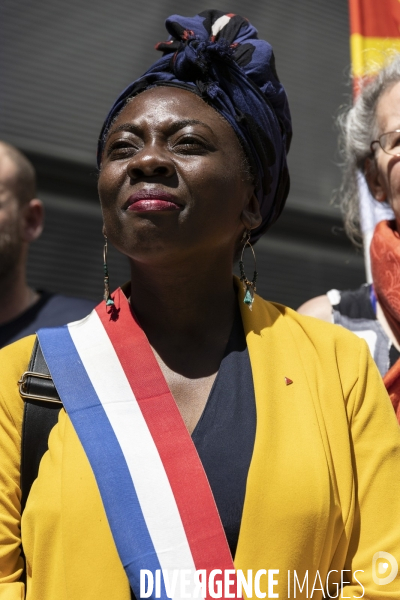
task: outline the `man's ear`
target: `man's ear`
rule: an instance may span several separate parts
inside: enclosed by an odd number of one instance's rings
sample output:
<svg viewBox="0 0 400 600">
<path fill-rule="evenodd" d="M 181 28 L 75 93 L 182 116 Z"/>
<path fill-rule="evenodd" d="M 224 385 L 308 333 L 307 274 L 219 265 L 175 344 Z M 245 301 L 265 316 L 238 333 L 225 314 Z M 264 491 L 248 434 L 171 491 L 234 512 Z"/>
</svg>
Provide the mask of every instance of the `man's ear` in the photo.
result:
<svg viewBox="0 0 400 600">
<path fill-rule="evenodd" d="M 23 240 L 28 243 L 35 241 L 41 234 L 44 226 L 44 208 L 43 203 L 38 199 L 36 198 L 31 200 L 21 208 L 21 236 Z"/>
<path fill-rule="evenodd" d="M 242 211 L 241 216 L 241 220 L 243 224 L 247 230 L 251 230 L 257 228 L 261 224 L 262 220 L 259 203 L 254 190 L 248 202 Z"/>
<path fill-rule="evenodd" d="M 367 158 L 365 161 L 364 171 L 366 180 L 370 191 L 373 197 L 379 202 L 383 202 L 387 201 L 387 196 L 386 189 L 384 185 L 383 179 L 377 167 L 375 159 L 371 158 Z"/>
</svg>

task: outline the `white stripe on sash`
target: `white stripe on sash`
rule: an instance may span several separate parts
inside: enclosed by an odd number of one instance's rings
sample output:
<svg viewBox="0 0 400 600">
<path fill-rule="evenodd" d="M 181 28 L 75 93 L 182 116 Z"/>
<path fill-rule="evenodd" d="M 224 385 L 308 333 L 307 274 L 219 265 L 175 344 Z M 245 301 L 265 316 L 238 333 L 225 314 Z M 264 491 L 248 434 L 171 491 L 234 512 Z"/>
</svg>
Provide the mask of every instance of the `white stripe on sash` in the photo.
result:
<svg viewBox="0 0 400 600">
<path fill-rule="evenodd" d="M 70 334 L 79 355 L 122 449 L 153 544 L 157 553 L 161 568 L 171 573 L 168 580 L 172 581 L 172 571 L 176 569 L 189 569 L 194 575 L 195 566 L 186 535 L 168 478 L 154 442 L 129 383 L 110 340 L 96 312 L 94 310 L 86 319 L 68 325 Z M 173 595 L 174 600 L 180 600 L 180 591 L 178 588 Z"/>
</svg>

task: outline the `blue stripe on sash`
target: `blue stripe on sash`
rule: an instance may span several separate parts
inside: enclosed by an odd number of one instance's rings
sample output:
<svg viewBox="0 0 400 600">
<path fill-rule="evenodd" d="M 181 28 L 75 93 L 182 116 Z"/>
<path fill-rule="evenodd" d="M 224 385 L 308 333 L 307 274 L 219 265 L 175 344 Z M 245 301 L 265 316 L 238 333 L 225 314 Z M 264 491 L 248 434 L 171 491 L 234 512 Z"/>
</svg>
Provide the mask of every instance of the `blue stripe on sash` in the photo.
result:
<svg viewBox="0 0 400 600">
<path fill-rule="evenodd" d="M 136 597 L 140 598 L 140 569 L 147 569 L 153 572 L 161 568 L 154 546 L 149 534 L 126 461 L 106 414 L 76 350 L 67 326 L 63 327 L 39 330 L 38 336 L 45 359 L 56 387 L 85 451 L 94 472 L 109 523 L 120 558 Z M 161 577 L 161 598 L 168 599 Z"/>
</svg>

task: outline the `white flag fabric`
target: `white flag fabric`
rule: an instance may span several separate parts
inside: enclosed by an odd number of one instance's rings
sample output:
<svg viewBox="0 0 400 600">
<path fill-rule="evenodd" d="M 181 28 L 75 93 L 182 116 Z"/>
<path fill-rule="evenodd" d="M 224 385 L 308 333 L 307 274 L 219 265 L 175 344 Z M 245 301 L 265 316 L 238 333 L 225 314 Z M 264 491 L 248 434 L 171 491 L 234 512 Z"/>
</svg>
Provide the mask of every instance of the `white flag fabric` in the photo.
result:
<svg viewBox="0 0 400 600">
<path fill-rule="evenodd" d="M 363 237 L 364 253 L 366 275 L 368 283 L 372 282 L 371 268 L 370 263 L 370 245 L 376 225 L 383 220 L 393 220 L 395 217 L 394 213 L 388 203 L 375 200 L 370 191 L 363 173 L 359 171 L 358 176 L 359 198 L 360 220 L 360 224 Z"/>
</svg>

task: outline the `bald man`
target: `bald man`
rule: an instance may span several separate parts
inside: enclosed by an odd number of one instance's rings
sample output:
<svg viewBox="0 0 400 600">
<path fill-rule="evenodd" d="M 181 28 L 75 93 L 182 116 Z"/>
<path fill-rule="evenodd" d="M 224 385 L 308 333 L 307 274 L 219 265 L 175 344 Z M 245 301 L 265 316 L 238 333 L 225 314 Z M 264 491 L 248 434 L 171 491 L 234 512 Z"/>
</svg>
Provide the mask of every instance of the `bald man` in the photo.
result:
<svg viewBox="0 0 400 600">
<path fill-rule="evenodd" d="M 92 301 L 36 291 L 28 285 L 26 277 L 26 267 L 29 244 L 39 237 L 43 228 L 44 211 L 42 202 L 36 198 L 36 177 L 34 168 L 27 158 L 13 146 L 0 141 L 0 348 L 43 327 L 56 326 L 80 319 L 87 315 L 96 304 Z"/>
</svg>

